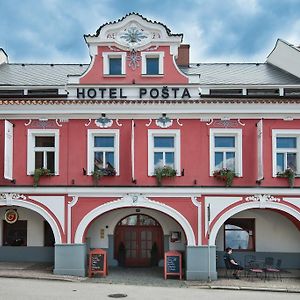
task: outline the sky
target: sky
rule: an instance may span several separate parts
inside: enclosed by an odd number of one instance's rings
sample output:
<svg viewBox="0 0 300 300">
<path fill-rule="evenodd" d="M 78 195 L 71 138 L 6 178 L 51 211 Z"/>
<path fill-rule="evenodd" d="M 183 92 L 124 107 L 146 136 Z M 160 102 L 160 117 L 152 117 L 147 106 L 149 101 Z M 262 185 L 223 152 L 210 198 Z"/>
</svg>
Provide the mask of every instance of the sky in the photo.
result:
<svg viewBox="0 0 300 300">
<path fill-rule="evenodd" d="M 172 33 L 184 33 L 184 42 L 191 45 L 190 62 L 263 62 L 272 50 L 278 37 L 296 45 L 300 45 L 300 0 L 0 0 L 0 48 L 4 49 L 8 55 L 11 63 L 89 63 L 90 59 L 87 47 L 83 38 L 83 34 L 94 34 L 102 24 L 122 18 L 127 13 L 136 12 L 151 20 L 161 22 L 171 29 Z"/>
</svg>

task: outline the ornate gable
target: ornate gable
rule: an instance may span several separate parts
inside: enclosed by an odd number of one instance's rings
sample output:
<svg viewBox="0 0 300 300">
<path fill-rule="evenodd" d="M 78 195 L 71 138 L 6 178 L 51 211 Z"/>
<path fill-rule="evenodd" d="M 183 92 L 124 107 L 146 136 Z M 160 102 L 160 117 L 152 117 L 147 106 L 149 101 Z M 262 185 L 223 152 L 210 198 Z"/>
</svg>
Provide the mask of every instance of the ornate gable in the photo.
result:
<svg viewBox="0 0 300 300">
<path fill-rule="evenodd" d="M 138 51 L 143 50 L 153 45 L 170 45 L 174 44 L 178 47 L 182 41 L 184 35 L 180 34 L 171 34 L 171 30 L 161 23 L 157 22 L 153 22 L 136 13 L 132 13 L 117 21 L 104 24 L 97 31 L 95 35 L 85 35 L 86 42 L 90 45 L 96 44 L 99 45 L 114 45 L 121 49 L 130 51 L 133 50 Z"/>
</svg>

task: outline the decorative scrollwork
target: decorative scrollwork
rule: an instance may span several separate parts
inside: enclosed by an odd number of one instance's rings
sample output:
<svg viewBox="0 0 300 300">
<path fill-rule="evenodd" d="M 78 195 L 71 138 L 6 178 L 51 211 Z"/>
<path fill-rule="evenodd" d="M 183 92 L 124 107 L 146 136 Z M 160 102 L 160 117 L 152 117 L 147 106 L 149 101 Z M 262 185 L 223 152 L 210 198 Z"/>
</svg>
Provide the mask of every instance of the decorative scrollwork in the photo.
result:
<svg viewBox="0 0 300 300">
<path fill-rule="evenodd" d="M 89 122 L 84 125 L 87 127 L 91 124 L 92 120 L 93 119 L 89 119 Z"/>
<path fill-rule="evenodd" d="M 15 200 L 25 200 L 26 198 L 26 196 L 20 194 L 14 193 L 1 193 L 0 196 L 0 201 L 5 201 L 7 206 L 11 206 L 14 199 Z"/>
<path fill-rule="evenodd" d="M 152 119 L 149 119 L 149 123 L 146 124 L 146 127 L 149 127 L 152 123 Z"/>
</svg>

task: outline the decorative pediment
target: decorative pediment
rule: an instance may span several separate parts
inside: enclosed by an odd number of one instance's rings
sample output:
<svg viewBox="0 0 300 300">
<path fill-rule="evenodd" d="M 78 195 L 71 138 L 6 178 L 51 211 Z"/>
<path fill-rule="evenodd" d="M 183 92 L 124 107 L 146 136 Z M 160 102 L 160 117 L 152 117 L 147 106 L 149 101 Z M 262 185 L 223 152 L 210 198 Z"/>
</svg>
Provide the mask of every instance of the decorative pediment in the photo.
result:
<svg viewBox="0 0 300 300">
<path fill-rule="evenodd" d="M 158 22 L 153 22 L 136 13 L 131 13 L 115 22 L 107 23 L 101 26 L 93 36 L 89 35 L 84 35 L 87 43 L 115 44 L 122 49 L 139 51 L 148 48 L 149 46 L 164 43 L 176 43 L 180 44 L 182 42 L 183 34 L 171 34 L 171 30 L 163 24 Z"/>
</svg>

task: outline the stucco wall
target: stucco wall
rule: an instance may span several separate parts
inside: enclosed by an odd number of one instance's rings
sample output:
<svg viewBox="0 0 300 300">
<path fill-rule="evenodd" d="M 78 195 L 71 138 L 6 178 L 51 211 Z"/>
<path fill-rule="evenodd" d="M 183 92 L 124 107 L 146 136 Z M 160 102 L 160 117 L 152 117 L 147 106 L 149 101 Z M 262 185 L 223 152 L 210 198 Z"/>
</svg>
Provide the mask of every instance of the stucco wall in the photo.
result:
<svg viewBox="0 0 300 300">
<path fill-rule="evenodd" d="M 295 253 L 300 252 L 300 232 L 292 222 L 285 217 L 278 213 L 273 211 L 260 209 L 254 209 L 246 211 L 237 214 L 232 217 L 235 218 L 255 218 L 255 222 L 256 252 L 284 252 Z M 219 231 L 216 241 L 217 251 L 224 251 L 224 226 L 222 226 Z"/>
</svg>

